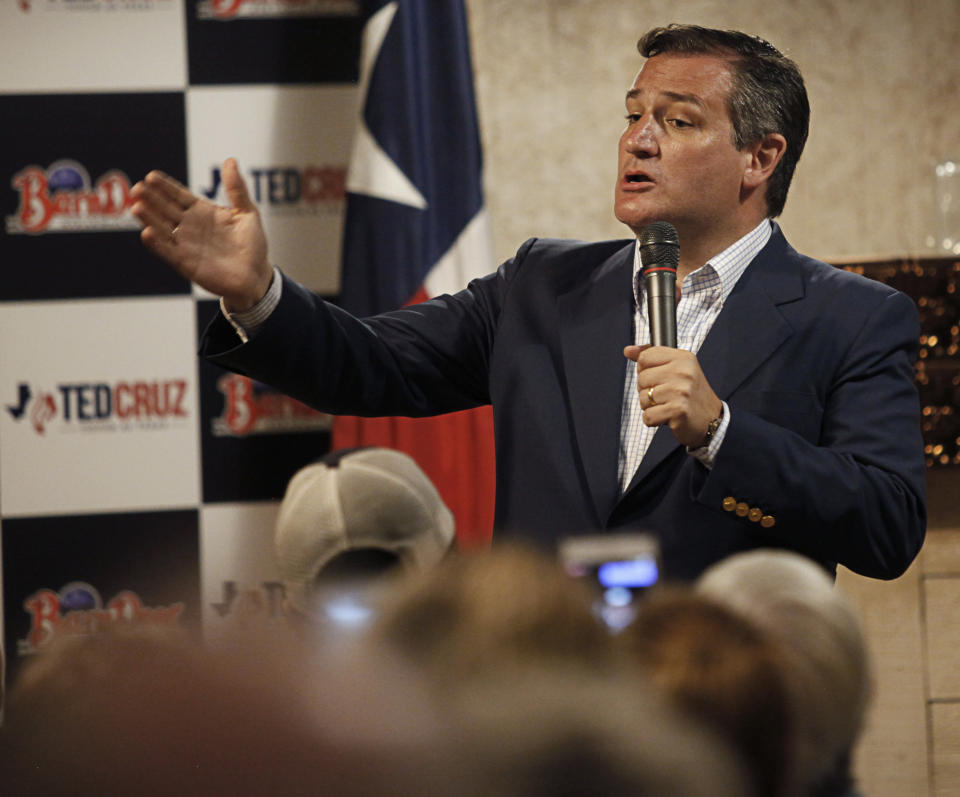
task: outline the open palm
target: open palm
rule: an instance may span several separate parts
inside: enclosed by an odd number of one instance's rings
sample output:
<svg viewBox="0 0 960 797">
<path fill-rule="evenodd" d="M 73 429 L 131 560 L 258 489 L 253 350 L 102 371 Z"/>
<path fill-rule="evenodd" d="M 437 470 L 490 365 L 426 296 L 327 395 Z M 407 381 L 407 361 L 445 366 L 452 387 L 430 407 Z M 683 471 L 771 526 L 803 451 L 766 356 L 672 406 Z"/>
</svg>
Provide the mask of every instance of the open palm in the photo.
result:
<svg viewBox="0 0 960 797">
<path fill-rule="evenodd" d="M 230 207 L 221 206 L 195 195 L 179 182 L 161 172 L 153 171 L 133 187 L 134 204 L 132 211 L 144 226 L 141 235 L 144 244 L 186 278 L 214 294 L 224 297 L 231 309 L 240 310 L 250 307 L 267 291 L 273 271 L 267 258 L 267 243 L 258 211 L 251 199 L 234 160 L 229 158 L 223 165 L 224 184 Z"/>
</svg>

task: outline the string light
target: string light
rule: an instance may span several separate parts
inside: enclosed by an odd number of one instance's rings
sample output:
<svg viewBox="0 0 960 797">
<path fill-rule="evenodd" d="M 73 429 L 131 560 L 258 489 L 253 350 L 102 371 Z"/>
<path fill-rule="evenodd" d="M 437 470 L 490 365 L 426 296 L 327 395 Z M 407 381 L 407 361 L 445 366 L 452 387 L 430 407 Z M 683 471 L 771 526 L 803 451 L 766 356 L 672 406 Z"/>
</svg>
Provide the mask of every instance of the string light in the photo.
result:
<svg viewBox="0 0 960 797">
<path fill-rule="evenodd" d="M 960 378 L 960 293 L 957 289 L 960 272 L 960 259 L 948 256 L 931 258 L 891 260 L 851 265 L 846 269 L 885 283 L 912 297 L 917 304 L 921 329 L 915 375 L 922 409 L 925 462 L 928 468 L 957 467 L 960 462 Z M 951 175 L 960 173 L 960 163 L 949 162 L 941 165 L 943 169 L 952 168 Z M 960 242 L 952 241 L 948 251 L 956 247 L 960 255 Z"/>
</svg>

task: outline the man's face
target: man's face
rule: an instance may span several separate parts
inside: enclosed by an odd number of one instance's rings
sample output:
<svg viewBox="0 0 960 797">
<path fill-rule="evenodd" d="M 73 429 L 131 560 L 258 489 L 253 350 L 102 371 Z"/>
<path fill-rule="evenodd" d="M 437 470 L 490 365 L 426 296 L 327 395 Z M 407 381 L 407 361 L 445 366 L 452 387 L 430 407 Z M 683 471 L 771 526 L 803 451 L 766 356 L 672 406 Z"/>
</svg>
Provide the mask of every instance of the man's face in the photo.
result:
<svg viewBox="0 0 960 797">
<path fill-rule="evenodd" d="M 620 138 L 618 178 L 615 193 L 615 216 L 637 233 L 652 221 L 669 221 L 677 228 L 682 244 L 685 236 L 725 234 L 736 226 L 742 176 L 749 157 L 735 149 L 732 124 L 727 109 L 727 98 L 733 81 L 728 61 L 718 56 L 661 54 L 647 60 L 626 96 L 627 126 Z"/>
</svg>

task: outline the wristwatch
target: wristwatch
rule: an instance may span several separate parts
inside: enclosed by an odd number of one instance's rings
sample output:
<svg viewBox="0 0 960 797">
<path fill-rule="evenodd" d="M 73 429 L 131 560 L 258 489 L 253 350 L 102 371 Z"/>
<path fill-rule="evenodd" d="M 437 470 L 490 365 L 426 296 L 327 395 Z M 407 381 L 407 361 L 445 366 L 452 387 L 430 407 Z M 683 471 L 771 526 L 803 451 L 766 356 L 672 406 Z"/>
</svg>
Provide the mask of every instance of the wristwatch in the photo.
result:
<svg viewBox="0 0 960 797">
<path fill-rule="evenodd" d="M 722 421 L 724 412 L 722 404 L 720 414 L 720 415 L 710 422 L 707 428 L 706 435 L 704 440 L 700 447 L 708 447 L 713 438 L 720 426 Z"/>
</svg>

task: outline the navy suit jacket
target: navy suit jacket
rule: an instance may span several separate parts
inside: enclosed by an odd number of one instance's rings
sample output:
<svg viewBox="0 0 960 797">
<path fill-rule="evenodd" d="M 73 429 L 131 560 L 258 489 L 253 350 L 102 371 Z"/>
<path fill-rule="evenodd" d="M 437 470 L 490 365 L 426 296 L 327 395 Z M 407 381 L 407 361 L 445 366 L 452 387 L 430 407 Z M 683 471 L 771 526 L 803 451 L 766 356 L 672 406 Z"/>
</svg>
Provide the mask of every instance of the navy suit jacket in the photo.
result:
<svg viewBox="0 0 960 797">
<path fill-rule="evenodd" d="M 473 281 L 464 292 L 359 321 L 284 277 L 282 302 L 250 342 L 240 345 L 232 327 L 219 315 L 205 333 L 200 352 L 214 362 L 271 385 L 319 409 L 336 414 L 425 416 L 493 403 L 497 467 L 496 534 L 523 535 L 551 545 L 564 535 L 608 529 L 650 530 L 660 538 L 666 578 L 689 579 L 730 553 L 756 547 L 782 547 L 802 552 L 832 570 L 838 562 L 864 575 L 890 579 L 901 574 L 919 551 L 925 531 L 925 468 L 913 368 L 919 332 L 916 309 L 910 298 L 886 286 L 797 254 L 775 224 L 772 238 L 739 279 L 697 356 L 712 389 L 731 407 L 730 423 L 712 470 L 691 457 L 665 426 L 658 430 L 628 489 L 621 495 L 617 477 L 620 421 L 625 363 L 622 348 L 631 342 L 633 240 L 592 243 L 531 239 L 495 273 Z"/>
</svg>

